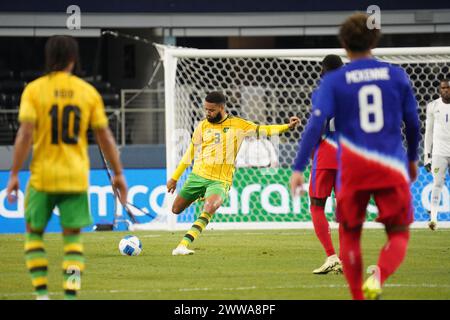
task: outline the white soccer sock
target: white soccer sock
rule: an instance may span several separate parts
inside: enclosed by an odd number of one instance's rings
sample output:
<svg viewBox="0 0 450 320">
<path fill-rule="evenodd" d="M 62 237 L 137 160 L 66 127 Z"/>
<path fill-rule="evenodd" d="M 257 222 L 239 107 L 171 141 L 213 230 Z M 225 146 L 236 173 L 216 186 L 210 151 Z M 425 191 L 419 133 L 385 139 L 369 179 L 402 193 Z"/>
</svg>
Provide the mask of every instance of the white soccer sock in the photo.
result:
<svg viewBox="0 0 450 320">
<path fill-rule="evenodd" d="M 437 220 L 438 209 L 436 208 L 432 208 L 431 211 L 430 216 L 430 220 L 434 222 L 438 221 Z"/>
<path fill-rule="evenodd" d="M 430 217 L 431 221 L 437 221 L 437 216 L 441 198 L 441 194 L 442 188 L 441 186 L 436 186 L 432 188 L 431 203 L 431 210 Z"/>
</svg>

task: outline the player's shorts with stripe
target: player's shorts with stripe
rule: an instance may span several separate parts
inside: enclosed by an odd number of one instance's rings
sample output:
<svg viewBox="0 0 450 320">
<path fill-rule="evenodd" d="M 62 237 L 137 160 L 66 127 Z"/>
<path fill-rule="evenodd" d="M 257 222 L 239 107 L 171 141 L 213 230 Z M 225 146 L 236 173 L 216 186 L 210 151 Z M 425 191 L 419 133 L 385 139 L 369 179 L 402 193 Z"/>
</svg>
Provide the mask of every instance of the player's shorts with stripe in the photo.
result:
<svg viewBox="0 0 450 320">
<path fill-rule="evenodd" d="M 51 193 L 39 191 L 29 185 L 26 190 L 25 205 L 25 221 L 35 230 L 44 230 L 46 227 L 52 215 L 54 208 L 58 207 L 60 215 L 60 222 L 63 228 L 75 229 L 82 228 L 91 225 L 93 221 L 89 208 L 88 196 L 87 192 L 75 193 Z"/>
<path fill-rule="evenodd" d="M 365 220 L 367 205 L 372 194 L 379 212 L 376 221 L 386 225 L 397 226 L 407 226 L 412 223 L 414 218 L 411 194 L 409 184 L 406 182 L 402 184 L 386 188 L 370 190 L 352 190 L 340 189 L 337 193 L 337 209 L 336 214 L 337 222 L 341 223 L 349 228 L 353 228 L 362 224 Z"/>
<path fill-rule="evenodd" d="M 309 184 L 309 196 L 312 198 L 316 198 L 321 199 L 326 198 L 330 196 L 332 191 L 335 186 L 336 178 L 337 174 L 337 170 L 333 169 L 312 169 Z"/>
<path fill-rule="evenodd" d="M 227 198 L 229 189 L 230 189 L 230 184 L 226 182 L 207 179 L 193 173 L 190 173 L 179 194 L 183 198 L 187 200 L 193 201 L 202 198 L 207 198 L 214 194 L 218 195 L 224 200 Z"/>
</svg>

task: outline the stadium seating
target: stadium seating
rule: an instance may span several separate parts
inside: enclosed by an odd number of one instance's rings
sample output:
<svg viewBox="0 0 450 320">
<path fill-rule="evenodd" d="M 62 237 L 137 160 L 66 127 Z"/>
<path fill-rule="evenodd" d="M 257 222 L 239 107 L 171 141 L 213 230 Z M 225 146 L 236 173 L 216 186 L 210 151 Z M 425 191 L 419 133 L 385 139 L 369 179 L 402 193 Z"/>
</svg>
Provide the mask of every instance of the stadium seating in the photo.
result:
<svg viewBox="0 0 450 320">
<path fill-rule="evenodd" d="M 18 128 L 17 111 L 20 101 L 21 94 L 27 83 L 31 82 L 44 74 L 41 70 L 24 70 L 19 72 L 15 72 L 11 70 L 0 70 L 0 145 L 12 145 Z M 109 82 L 99 81 L 89 81 L 100 93 L 104 101 L 106 109 L 116 109 L 120 108 L 120 97 L 118 92 Z M 116 116 L 110 116 L 110 126 L 113 130 L 119 126 L 118 121 Z M 93 137 L 89 135 L 89 141 L 93 143 Z"/>
<path fill-rule="evenodd" d="M 3 80 L 13 79 L 14 75 L 13 71 L 9 70 L 0 70 L 0 81 Z"/>
<path fill-rule="evenodd" d="M 44 74 L 42 71 L 34 70 L 26 70 L 28 71 L 23 71 L 19 73 L 19 78 L 24 81 L 29 82 L 30 82 L 38 78 Z"/>
<path fill-rule="evenodd" d="M 22 80 L 15 80 L 7 79 L 9 80 L 4 80 L 0 82 L 0 93 L 9 94 L 20 94 L 23 90 L 26 84 L 26 82 Z"/>
</svg>

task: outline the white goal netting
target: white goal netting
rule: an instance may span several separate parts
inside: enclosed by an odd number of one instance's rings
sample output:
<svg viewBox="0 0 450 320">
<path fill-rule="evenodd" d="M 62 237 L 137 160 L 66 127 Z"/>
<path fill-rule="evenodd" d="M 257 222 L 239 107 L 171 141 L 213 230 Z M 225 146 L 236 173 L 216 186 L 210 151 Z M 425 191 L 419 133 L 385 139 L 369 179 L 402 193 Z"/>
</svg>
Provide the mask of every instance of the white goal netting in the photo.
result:
<svg viewBox="0 0 450 320">
<path fill-rule="evenodd" d="M 286 124 L 288 117 L 296 115 L 302 120 L 299 128 L 269 140 L 276 153 L 277 161 L 271 161 L 270 168 L 257 168 L 246 163 L 236 170 L 229 198 L 219 210 L 212 220 L 214 228 L 251 228 L 262 224 L 266 227 L 281 227 L 310 226 L 310 219 L 308 197 L 291 198 L 288 185 L 292 162 L 296 154 L 297 146 L 310 114 L 311 106 L 311 93 L 319 82 L 322 58 L 328 54 L 338 54 L 346 61 L 344 50 L 338 49 L 261 50 L 206 50 L 175 48 L 164 48 L 162 56 L 165 70 L 167 164 L 168 176 L 172 174 L 188 145 L 191 134 L 199 121 L 204 118 L 203 101 L 206 94 L 214 90 L 221 90 L 227 97 L 227 112 L 260 124 Z M 410 76 L 419 105 L 422 135 L 425 129 L 425 105 L 439 96 L 439 78 L 450 74 L 450 47 L 433 48 L 386 48 L 373 50 L 377 58 L 402 66 Z M 422 171 L 413 189 L 416 222 L 428 220 L 429 199 L 431 176 Z M 202 206 L 202 202 L 196 202 L 182 214 L 171 220 L 171 228 L 194 221 Z M 440 219 L 450 221 L 450 213 L 447 184 L 444 193 Z M 367 221 L 373 221 L 377 213 L 376 205 L 370 204 L 367 210 Z M 326 212 L 330 222 L 334 219 L 334 201 L 327 201 Z M 180 189 L 190 171 L 189 168 L 178 183 Z M 169 211 L 172 198 L 168 198 L 167 207 Z"/>
</svg>

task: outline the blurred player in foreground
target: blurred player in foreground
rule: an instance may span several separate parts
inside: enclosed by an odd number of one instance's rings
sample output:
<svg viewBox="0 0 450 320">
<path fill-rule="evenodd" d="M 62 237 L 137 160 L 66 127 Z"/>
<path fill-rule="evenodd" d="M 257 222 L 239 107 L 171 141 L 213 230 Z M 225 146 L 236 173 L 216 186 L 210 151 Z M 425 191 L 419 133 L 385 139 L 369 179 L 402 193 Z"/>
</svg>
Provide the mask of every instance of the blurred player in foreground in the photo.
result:
<svg viewBox="0 0 450 320">
<path fill-rule="evenodd" d="M 97 141 L 111 164 L 115 174 L 113 184 L 119 190 L 122 200 L 126 201 L 127 191 L 126 181 L 122 173 L 122 167 L 113 137 L 109 129 L 102 99 L 98 92 L 90 84 L 71 74 L 78 61 L 78 45 L 75 39 L 67 36 L 53 36 L 46 43 L 45 51 L 47 74 L 27 85 L 22 95 L 19 113 L 20 126 L 15 142 L 13 160 L 7 191 L 9 201 L 15 201 L 19 186 L 18 174 L 32 147 L 33 151 L 30 179 L 26 189 L 25 204 L 25 216 L 26 224 L 25 247 L 26 262 L 38 300 L 48 300 L 48 265 L 43 238 L 45 229 L 55 207 L 59 209 L 61 223 L 63 230 L 64 253 L 63 264 L 64 279 L 63 286 L 65 299 L 75 299 L 81 284 L 81 275 L 85 268 L 80 230 L 93 223 L 88 207 L 89 165 L 87 150 L 87 131 L 89 127 L 93 129 Z"/>
<path fill-rule="evenodd" d="M 433 177 L 433 186 L 431 198 L 431 209 L 429 225 L 431 230 L 437 229 L 437 216 L 441 198 L 441 193 L 444 185 L 447 170 L 450 166 L 450 78 L 440 80 L 440 98 L 433 101 L 427 105 L 426 120 L 426 126 L 424 146 L 424 159 L 425 167 L 428 172 L 432 171 Z"/>
<path fill-rule="evenodd" d="M 312 271 L 315 274 L 342 273 L 342 265 L 340 259 L 337 255 L 333 246 L 329 224 L 325 214 L 325 206 L 327 198 L 331 196 L 332 190 L 335 189 L 335 185 L 337 174 L 337 144 L 335 135 L 334 118 L 328 118 L 322 136 L 316 145 L 313 152 L 310 178 L 309 183 L 310 211 L 315 232 L 323 247 L 327 256 L 325 263 L 320 267 Z M 343 63 L 340 57 L 336 55 L 327 55 L 322 62 L 322 76 L 341 67 Z M 318 88 L 312 92 L 312 110 L 314 110 L 316 100 L 318 93 Z"/>
<path fill-rule="evenodd" d="M 380 34 L 380 30 L 367 28 L 367 14 L 358 13 L 349 17 L 340 27 L 339 38 L 351 62 L 345 66 L 325 76 L 320 86 L 315 108 L 301 142 L 291 179 L 291 187 L 294 194 L 301 190 L 304 181 L 303 173 L 314 145 L 319 138 L 326 119 L 334 115 L 338 144 L 337 220 L 342 226 L 340 244 L 344 271 L 353 299 L 375 299 L 380 297 L 381 287 L 390 275 L 394 273 L 403 261 L 406 254 L 409 237 L 409 226 L 413 220 L 413 209 L 411 200 L 410 183 L 416 179 L 417 172 L 418 147 L 420 138 L 417 105 L 409 79 L 403 69 L 373 58 L 370 50 L 376 47 Z M 385 225 L 388 241 L 382 249 L 374 272 L 363 285 L 363 269 L 361 251 L 361 233 L 370 196 L 374 197 L 379 213 L 377 220 Z M 404 121 L 408 149 L 406 155 L 402 142 L 401 127 Z"/>
<path fill-rule="evenodd" d="M 290 117 L 289 124 L 277 125 L 258 125 L 252 122 L 227 114 L 225 109 L 226 99 L 221 92 L 211 92 L 206 97 L 204 103 L 206 118 L 200 122 L 193 133 L 191 142 L 172 177 L 167 183 L 168 192 L 173 193 L 176 188 L 177 181 L 195 157 L 193 169 L 173 203 L 172 210 L 173 214 L 180 214 L 198 198 L 206 198 L 201 214 L 171 254 L 176 255 L 189 255 L 195 252 L 187 248 L 200 234 L 205 228 L 218 208 L 222 205 L 227 196 L 232 183 L 232 179 L 235 168 L 235 160 L 244 137 L 253 135 L 260 136 L 268 136 L 282 133 L 297 126 L 300 118 Z"/>
</svg>

